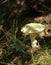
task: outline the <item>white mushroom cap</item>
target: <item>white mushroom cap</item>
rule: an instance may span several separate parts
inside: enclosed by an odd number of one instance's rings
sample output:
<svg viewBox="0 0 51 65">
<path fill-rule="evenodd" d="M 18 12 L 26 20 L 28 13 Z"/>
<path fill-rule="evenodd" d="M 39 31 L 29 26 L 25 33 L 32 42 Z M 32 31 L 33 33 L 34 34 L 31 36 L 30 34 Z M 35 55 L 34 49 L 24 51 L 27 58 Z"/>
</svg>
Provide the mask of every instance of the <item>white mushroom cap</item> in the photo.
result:
<svg viewBox="0 0 51 65">
<path fill-rule="evenodd" d="M 45 28 L 46 27 L 42 24 L 38 23 L 28 23 L 30 24 L 26 24 L 26 25 L 22 27 L 21 32 L 25 33 L 27 35 L 31 33 L 37 33 L 42 32 Z"/>
</svg>

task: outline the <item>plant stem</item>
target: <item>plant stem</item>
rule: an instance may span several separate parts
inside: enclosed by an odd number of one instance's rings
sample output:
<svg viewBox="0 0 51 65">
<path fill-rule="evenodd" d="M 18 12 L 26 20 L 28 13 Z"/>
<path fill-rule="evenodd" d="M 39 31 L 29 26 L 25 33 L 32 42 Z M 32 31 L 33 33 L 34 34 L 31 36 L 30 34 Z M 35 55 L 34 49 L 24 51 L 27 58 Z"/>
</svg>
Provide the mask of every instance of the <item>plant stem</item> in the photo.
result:
<svg viewBox="0 0 51 65">
<path fill-rule="evenodd" d="M 33 51 L 31 48 L 31 53 L 33 65 L 36 65 L 34 60 Z"/>
</svg>

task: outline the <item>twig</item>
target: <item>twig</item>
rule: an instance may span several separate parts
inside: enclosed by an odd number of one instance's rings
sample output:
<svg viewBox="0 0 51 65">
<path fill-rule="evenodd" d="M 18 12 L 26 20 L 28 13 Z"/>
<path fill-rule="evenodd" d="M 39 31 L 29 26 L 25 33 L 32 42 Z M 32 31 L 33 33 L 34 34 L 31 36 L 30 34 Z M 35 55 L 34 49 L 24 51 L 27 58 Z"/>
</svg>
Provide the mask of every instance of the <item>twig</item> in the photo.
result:
<svg viewBox="0 0 51 65">
<path fill-rule="evenodd" d="M 1 3 L 0 4 L 1 5 L 7 2 L 9 0 L 5 0 Z"/>
</svg>

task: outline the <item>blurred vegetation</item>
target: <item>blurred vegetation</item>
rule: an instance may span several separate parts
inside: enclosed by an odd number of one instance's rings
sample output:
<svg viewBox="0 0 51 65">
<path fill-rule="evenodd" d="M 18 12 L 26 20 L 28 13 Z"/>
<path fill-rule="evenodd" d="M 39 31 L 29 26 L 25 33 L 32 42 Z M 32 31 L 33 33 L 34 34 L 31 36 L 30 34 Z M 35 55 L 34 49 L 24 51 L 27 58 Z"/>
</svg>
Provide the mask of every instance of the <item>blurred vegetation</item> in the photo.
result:
<svg viewBox="0 0 51 65">
<path fill-rule="evenodd" d="M 31 53 L 30 48 L 31 50 L 31 43 L 29 37 L 30 36 L 25 37 L 23 36 L 20 30 L 21 30 L 21 27 L 27 23 L 33 22 L 37 22 L 33 20 L 33 18 L 41 16 L 45 14 L 51 13 L 51 8 L 50 4 L 51 6 L 51 1 L 49 0 L 50 1 L 46 0 L 41 0 L 43 1 L 39 0 L 38 1 L 36 0 L 0 0 L 0 65 L 33 65 L 33 64 L 32 60 L 33 59 L 34 63 L 34 65 L 51 65 L 51 37 L 49 36 L 50 37 L 45 37 L 42 39 L 38 38 L 39 43 L 40 41 L 41 49 L 36 52 L 33 53 L 33 58 L 32 59 Z"/>
</svg>

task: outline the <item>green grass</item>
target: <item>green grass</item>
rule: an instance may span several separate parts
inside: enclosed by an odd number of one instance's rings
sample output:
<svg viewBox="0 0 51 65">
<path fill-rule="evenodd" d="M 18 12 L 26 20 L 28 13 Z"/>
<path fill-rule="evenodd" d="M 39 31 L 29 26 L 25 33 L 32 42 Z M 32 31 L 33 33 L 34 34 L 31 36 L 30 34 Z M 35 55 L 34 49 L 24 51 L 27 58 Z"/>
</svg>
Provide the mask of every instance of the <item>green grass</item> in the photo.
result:
<svg viewBox="0 0 51 65">
<path fill-rule="evenodd" d="M 2 50 L 2 54 L 0 56 L 0 65 L 51 65 L 51 42 L 50 38 L 45 38 L 41 40 L 41 38 L 39 41 L 41 45 L 41 49 L 35 52 L 34 53 L 32 49 L 32 53 L 30 49 L 31 49 L 31 43 L 29 37 L 30 36 L 25 37 L 21 34 L 17 32 L 15 34 L 16 28 L 19 29 L 13 25 L 12 29 L 8 30 L 10 31 L 3 30 L 5 29 L 2 30 L 4 34 L 5 35 L 1 38 L 0 39 L 0 47 Z"/>
</svg>

